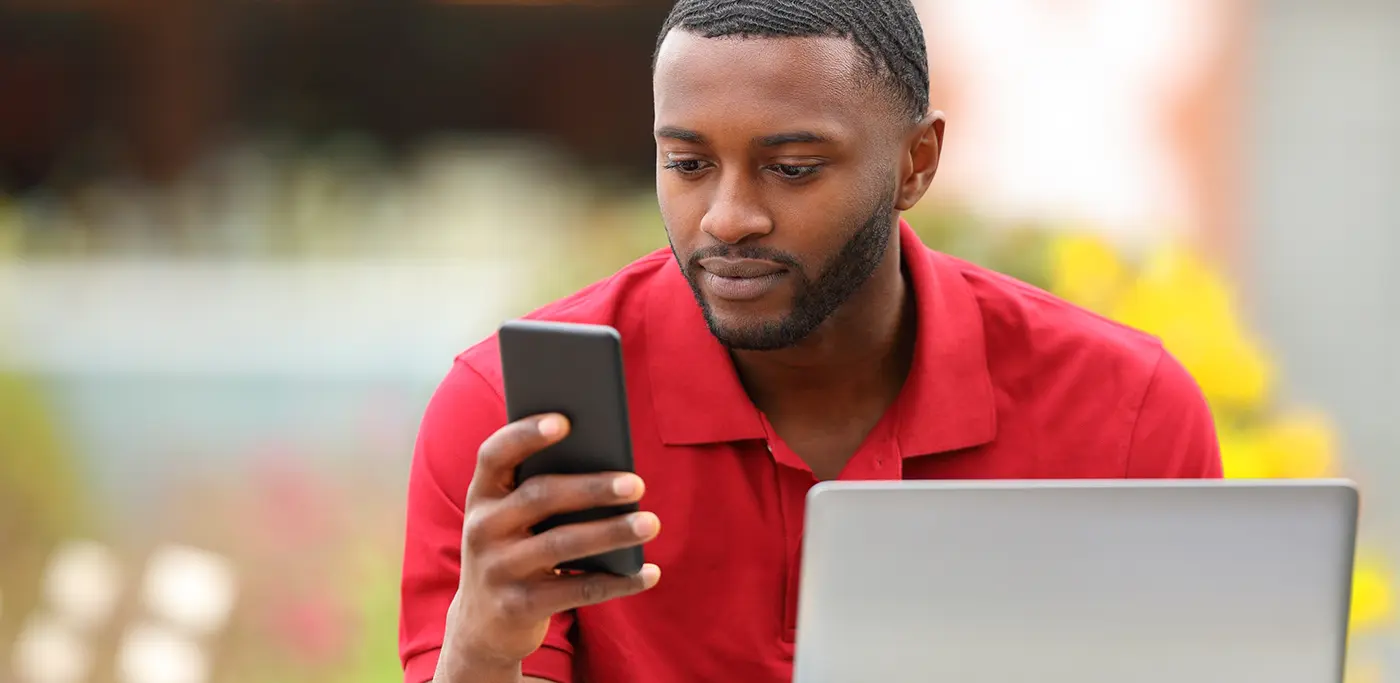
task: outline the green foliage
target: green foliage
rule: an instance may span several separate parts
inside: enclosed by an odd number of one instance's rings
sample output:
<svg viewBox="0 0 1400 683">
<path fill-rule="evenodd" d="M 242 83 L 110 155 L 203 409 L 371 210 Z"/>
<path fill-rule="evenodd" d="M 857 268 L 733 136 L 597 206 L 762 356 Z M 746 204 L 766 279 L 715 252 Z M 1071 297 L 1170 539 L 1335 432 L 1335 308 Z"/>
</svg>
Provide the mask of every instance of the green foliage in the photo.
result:
<svg viewBox="0 0 1400 683">
<path fill-rule="evenodd" d="M 1031 223 L 1008 225 L 997 224 L 973 212 L 946 204 L 929 204 L 916 207 L 905 214 L 905 218 L 926 245 L 941 252 L 978 264 L 1041 288 L 1048 288 L 1050 281 L 1049 246 L 1055 232 L 1047 226 Z"/>
<path fill-rule="evenodd" d="M 349 650 L 349 660 L 344 667 L 343 674 L 334 679 L 346 683 L 377 683 L 396 680 L 403 676 L 396 647 L 398 632 L 399 605 L 398 588 L 400 576 L 397 556 L 383 554 L 381 546 L 366 546 L 358 554 L 359 561 L 354 564 L 354 580 L 348 584 L 354 589 L 353 611 L 358 627 Z"/>
<path fill-rule="evenodd" d="M 0 543 L 4 559 L 0 564 L 0 593 L 6 597 L 4 620 L 0 622 L 0 642 L 9 642 L 15 633 L 17 617 L 32 609 L 39 575 L 46 555 L 58 542 L 83 528 L 87 520 L 85 512 L 90 508 L 73 455 L 63 440 L 57 419 L 37 380 L 31 377 L 0 372 L 0 457 Z"/>
</svg>

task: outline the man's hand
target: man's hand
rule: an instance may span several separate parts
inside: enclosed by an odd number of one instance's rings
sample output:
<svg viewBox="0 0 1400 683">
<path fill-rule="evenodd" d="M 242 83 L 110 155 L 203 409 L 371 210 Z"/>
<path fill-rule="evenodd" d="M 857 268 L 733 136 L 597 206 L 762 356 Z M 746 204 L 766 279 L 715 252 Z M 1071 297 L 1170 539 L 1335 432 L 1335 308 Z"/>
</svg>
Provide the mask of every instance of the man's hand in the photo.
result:
<svg viewBox="0 0 1400 683">
<path fill-rule="evenodd" d="M 570 427 L 561 415 L 544 415 L 512 423 L 495 432 L 481 446 L 465 503 L 460 585 L 449 612 L 437 681 L 516 680 L 520 662 L 541 646 L 553 614 L 637 593 L 656 585 L 660 569 L 649 563 L 636 576 L 624 577 L 600 574 L 560 575 L 552 569 L 560 563 L 647 542 L 659 533 L 659 521 L 651 512 L 638 512 L 610 519 L 560 526 L 534 536 L 529 529 L 552 515 L 638 501 L 643 493 L 643 481 L 633 473 L 535 476 L 516 486 L 514 469 L 530 455 L 565 438 Z"/>
</svg>

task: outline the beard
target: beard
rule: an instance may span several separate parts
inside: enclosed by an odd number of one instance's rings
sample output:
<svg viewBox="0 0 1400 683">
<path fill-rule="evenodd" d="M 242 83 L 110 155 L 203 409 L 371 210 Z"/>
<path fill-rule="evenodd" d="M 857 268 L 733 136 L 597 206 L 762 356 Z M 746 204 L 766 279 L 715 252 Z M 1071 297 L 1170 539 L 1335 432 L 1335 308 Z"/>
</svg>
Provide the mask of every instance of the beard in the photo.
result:
<svg viewBox="0 0 1400 683">
<path fill-rule="evenodd" d="M 853 226 L 843 247 L 827 260 L 816 279 L 809 278 L 801 263 L 791 254 L 759 246 L 716 245 L 698 250 L 683 264 L 671 244 L 672 251 L 701 309 L 710 332 L 723 345 L 731 350 L 764 351 L 780 350 L 796 345 L 812 333 L 858 291 L 875 272 L 887 251 L 894 223 L 894 191 L 893 187 L 875 201 L 865 220 Z M 758 320 L 738 323 L 722 320 L 716 315 L 699 286 L 700 260 L 715 256 L 769 260 L 784 265 L 795 280 L 795 291 L 790 309 L 778 319 Z"/>
</svg>

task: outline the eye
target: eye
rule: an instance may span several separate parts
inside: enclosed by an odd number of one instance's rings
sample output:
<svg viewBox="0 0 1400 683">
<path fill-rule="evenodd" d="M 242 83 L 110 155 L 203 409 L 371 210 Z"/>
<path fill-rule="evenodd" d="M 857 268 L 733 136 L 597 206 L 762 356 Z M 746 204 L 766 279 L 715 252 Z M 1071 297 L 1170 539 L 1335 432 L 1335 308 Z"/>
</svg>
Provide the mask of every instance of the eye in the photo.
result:
<svg viewBox="0 0 1400 683">
<path fill-rule="evenodd" d="M 675 171 L 684 175 L 696 174 L 704 170 L 705 166 L 705 162 L 697 159 L 682 159 L 680 160 L 673 160 L 666 163 L 662 168 Z"/>
<path fill-rule="evenodd" d="M 808 165 L 776 164 L 769 167 L 773 170 L 781 177 L 788 180 L 800 180 L 811 176 L 819 171 L 822 166 L 818 164 Z"/>
</svg>

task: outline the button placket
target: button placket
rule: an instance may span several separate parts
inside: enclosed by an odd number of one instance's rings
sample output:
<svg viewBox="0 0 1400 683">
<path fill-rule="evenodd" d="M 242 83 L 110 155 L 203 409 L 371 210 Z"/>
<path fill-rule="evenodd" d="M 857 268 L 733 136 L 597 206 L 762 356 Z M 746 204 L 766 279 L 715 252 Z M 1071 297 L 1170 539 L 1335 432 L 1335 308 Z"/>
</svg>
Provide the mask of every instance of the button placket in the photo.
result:
<svg viewBox="0 0 1400 683">
<path fill-rule="evenodd" d="M 806 492 L 814 481 L 810 470 L 796 467 L 785 461 L 790 452 L 779 453 L 776 449 L 783 448 L 782 444 L 773 445 L 777 438 L 765 416 L 760 413 L 765 433 L 765 448 L 773 462 L 775 468 L 778 502 L 782 513 L 785 556 L 781 610 L 782 610 L 780 641 L 790 644 L 796 641 L 796 612 L 800 579 L 801 539 L 804 520 Z"/>
</svg>

